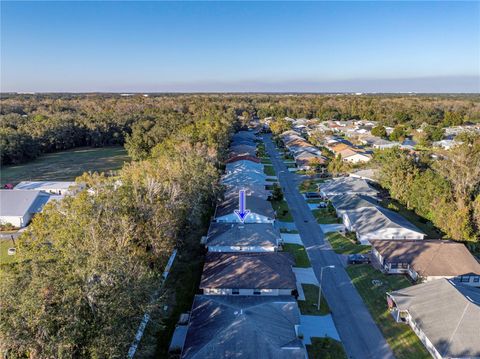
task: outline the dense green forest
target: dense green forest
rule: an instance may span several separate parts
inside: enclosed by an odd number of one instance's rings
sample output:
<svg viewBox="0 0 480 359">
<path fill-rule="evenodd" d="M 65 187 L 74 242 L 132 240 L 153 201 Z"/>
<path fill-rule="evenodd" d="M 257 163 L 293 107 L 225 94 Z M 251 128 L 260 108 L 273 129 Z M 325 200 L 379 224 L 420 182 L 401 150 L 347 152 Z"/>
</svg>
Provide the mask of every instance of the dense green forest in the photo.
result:
<svg viewBox="0 0 480 359">
<path fill-rule="evenodd" d="M 159 286 L 161 273 L 174 247 L 181 248 L 188 235 L 208 219 L 219 192 L 219 165 L 222 161 L 235 124 L 233 113 L 230 108 L 203 103 L 198 108 L 197 118 L 191 117 L 189 113 L 172 115 L 173 120 L 167 124 L 169 131 L 151 133 L 152 127 L 134 126 L 131 138 L 127 136 L 127 146 L 137 160 L 124 166 L 117 177 L 84 174 L 79 180 L 88 184 L 90 192 L 67 198 L 57 205 L 49 205 L 33 221 L 28 230 L 16 242 L 17 251 L 15 263 L 3 265 L 0 269 L 2 280 L 0 284 L 0 352 L 11 358 L 124 358 L 145 310 L 152 309 L 151 295 Z"/>
<path fill-rule="evenodd" d="M 238 95 L 161 95 L 141 96 L 99 95 L 4 95 L 0 102 L 0 161 L 4 164 L 25 162 L 43 153 L 67 149 L 80 146 L 103 146 L 124 143 L 134 159 L 145 158 L 152 146 L 166 136 L 181 127 L 206 117 L 206 106 L 221 111 L 227 110 L 262 118 L 270 116 L 281 117 L 285 116 L 328 119 L 360 119 L 377 120 L 386 125 L 398 125 L 418 126 L 423 123 L 438 126 L 443 126 L 480 121 L 480 99 L 473 95 L 313 95 L 274 95 L 260 94 Z"/>
</svg>

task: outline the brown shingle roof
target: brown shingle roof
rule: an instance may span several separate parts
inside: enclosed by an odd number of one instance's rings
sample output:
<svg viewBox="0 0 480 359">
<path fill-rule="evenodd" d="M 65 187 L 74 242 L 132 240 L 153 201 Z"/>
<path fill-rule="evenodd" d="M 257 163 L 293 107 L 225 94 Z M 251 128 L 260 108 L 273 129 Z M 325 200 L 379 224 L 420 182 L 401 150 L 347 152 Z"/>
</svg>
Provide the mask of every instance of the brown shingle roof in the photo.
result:
<svg viewBox="0 0 480 359">
<path fill-rule="evenodd" d="M 207 252 L 200 288 L 223 288 L 256 289 L 294 289 L 296 285 L 296 279 L 291 267 L 294 265 L 295 261 L 290 253 L 227 253 Z"/>
<path fill-rule="evenodd" d="M 369 240 L 372 245 L 387 262 L 400 263 L 408 263 L 418 273 L 422 276 L 455 276 L 473 273 L 480 274 L 480 265 L 463 244 L 451 241 L 443 240 L 425 240 L 421 241 L 409 240 Z"/>
</svg>

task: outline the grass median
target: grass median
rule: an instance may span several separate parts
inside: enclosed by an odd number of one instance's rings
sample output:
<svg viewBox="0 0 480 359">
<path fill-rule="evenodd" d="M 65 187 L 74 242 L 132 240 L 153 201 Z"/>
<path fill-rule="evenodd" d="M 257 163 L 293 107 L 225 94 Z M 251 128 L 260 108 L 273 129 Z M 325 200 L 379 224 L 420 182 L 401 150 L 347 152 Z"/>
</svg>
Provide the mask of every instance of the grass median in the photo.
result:
<svg viewBox="0 0 480 359">
<path fill-rule="evenodd" d="M 320 306 L 320 310 L 317 309 L 319 289 L 318 285 L 308 284 L 301 284 L 305 295 L 305 301 L 298 300 L 298 304 L 302 315 L 326 315 L 330 313 L 329 307 L 322 292 L 322 296 Z"/>
<path fill-rule="evenodd" d="M 313 337 L 315 338 L 311 338 L 311 344 L 306 346 L 309 358 L 314 359 L 320 358 L 323 359 L 347 359 L 347 356 L 343 347 L 341 343 L 331 338 L 317 338 Z"/>
<path fill-rule="evenodd" d="M 360 253 L 362 254 L 369 253 L 371 249 L 371 246 L 359 244 L 355 239 L 347 237 L 337 232 L 332 233 L 328 233 L 327 238 L 333 249 L 336 253 L 341 254 L 356 254 Z"/>
<path fill-rule="evenodd" d="M 304 247 L 300 245 L 296 244 L 285 243 L 287 244 L 283 244 L 283 250 L 290 253 L 294 256 L 295 262 L 295 267 L 306 268 L 312 267 L 311 266 L 308 256 Z"/>
</svg>

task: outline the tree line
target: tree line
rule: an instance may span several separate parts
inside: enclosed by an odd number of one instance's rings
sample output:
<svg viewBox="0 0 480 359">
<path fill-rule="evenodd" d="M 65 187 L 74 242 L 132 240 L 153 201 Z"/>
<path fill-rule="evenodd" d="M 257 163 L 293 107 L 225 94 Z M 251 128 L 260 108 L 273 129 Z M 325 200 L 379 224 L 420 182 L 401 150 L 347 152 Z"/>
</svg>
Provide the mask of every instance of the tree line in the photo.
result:
<svg viewBox="0 0 480 359">
<path fill-rule="evenodd" d="M 140 153 L 138 160 L 125 165 L 116 177 L 106 177 L 100 174 L 85 174 L 76 180 L 86 183 L 89 190 L 45 207 L 44 211 L 34 218 L 28 230 L 16 240 L 17 253 L 15 263 L 1 266 L 0 271 L 0 351 L 9 358 L 124 358 L 145 311 L 152 308 L 151 295 L 159 285 L 162 271 L 173 249 L 181 247 L 189 234 L 205 222 L 220 192 L 218 168 L 223 161 L 235 123 L 233 113 L 228 107 L 204 106 L 198 119 L 192 122 L 187 116 L 177 121 L 186 124 L 154 139 L 147 129 L 135 128 L 131 134 L 143 144 L 146 137 L 150 140 Z M 129 139 L 133 149 L 135 141 Z"/>
</svg>

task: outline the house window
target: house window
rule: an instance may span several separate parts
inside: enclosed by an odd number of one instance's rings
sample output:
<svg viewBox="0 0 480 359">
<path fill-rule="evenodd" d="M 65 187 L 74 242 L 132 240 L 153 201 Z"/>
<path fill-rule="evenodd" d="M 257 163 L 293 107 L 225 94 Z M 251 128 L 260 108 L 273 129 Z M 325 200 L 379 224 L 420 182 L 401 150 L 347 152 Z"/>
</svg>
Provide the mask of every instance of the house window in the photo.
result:
<svg viewBox="0 0 480 359">
<path fill-rule="evenodd" d="M 476 276 L 475 278 L 474 276 L 473 282 L 478 282 L 476 283 L 480 282 L 480 277 Z"/>
<path fill-rule="evenodd" d="M 237 288 L 233 289 L 232 290 L 232 295 L 239 295 L 239 289 Z"/>
<path fill-rule="evenodd" d="M 461 282 L 470 282 L 470 276 L 461 276 L 460 281 Z"/>
<path fill-rule="evenodd" d="M 259 289 L 254 289 L 253 294 L 256 295 L 261 295 L 261 290 Z"/>
</svg>

